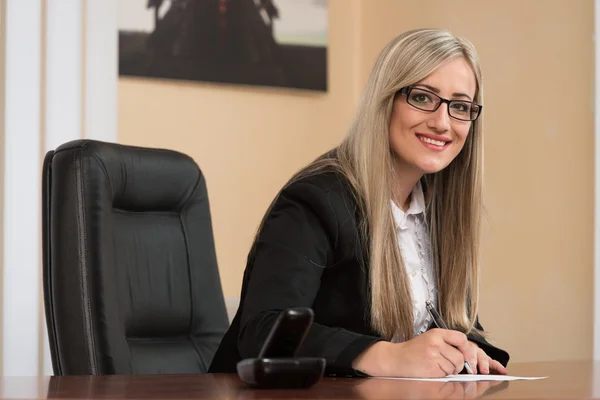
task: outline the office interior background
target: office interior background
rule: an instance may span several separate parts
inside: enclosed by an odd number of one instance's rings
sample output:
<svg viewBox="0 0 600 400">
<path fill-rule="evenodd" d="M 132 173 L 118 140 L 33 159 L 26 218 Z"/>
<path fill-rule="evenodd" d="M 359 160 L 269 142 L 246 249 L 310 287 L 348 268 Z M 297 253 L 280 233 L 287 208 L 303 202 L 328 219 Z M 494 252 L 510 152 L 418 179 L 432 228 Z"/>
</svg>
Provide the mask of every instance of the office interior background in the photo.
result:
<svg viewBox="0 0 600 400">
<path fill-rule="evenodd" d="M 71 139 L 88 138 L 141 146 L 175 149 L 192 156 L 206 175 L 221 282 L 230 312 L 237 304 L 247 253 L 258 223 L 276 192 L 297 169 L 337 144 L 345 134 L 377 53 L 389 39 L 403 31 L 423 27 L 447 28 L 472 40 L 481 55 L 485 84 L 485 194 L 486 216 L 483 238 L 481 321 L 496 342 L 509 351 L 514 362 L 600 358 L 600 282 L 598 278 L 600 233 L 595 218 L 600 210 L 598 165 L 599 153 L 598 95 L 595 56 L 598 52 L 599 0 L 526 0 L 483 1 L 465 0 L 328 0 L 328 90 L 324 92 L 125 77 L 118 78 L 117 0 L 1 0 L 0 5 L 0 166 L 3 177 L 0 200 L 0 375 L 51 375 L 52 371 L 47 344 L 41 288 L 41 166 L 44 153 Z"/>
</svg>

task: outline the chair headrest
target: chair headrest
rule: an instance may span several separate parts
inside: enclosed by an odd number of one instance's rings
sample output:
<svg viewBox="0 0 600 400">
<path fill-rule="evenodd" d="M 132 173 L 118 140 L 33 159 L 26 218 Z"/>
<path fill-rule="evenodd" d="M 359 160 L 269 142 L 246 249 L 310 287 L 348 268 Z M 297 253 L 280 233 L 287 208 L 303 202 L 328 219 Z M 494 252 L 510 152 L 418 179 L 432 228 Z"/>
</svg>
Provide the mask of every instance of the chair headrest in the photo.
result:
<svg viewBox="0 0 600 400">
<path fill-rule="evenodd" d="M 78 153 L 77 157 L 84 163 L 83 179 L 91 179 L 106 180 L 110 186 L 113 208 L 132 211 L 178 211 L 185 205 L 192 195 L 200 182 L 204 180 L 198 165 L 187 155 L 170 150 L 146 148 L 89 140 L 77 140 L 65 144 L 56 149 L 53 159 L 62 154 L 74 151 Z"/>
</svg>

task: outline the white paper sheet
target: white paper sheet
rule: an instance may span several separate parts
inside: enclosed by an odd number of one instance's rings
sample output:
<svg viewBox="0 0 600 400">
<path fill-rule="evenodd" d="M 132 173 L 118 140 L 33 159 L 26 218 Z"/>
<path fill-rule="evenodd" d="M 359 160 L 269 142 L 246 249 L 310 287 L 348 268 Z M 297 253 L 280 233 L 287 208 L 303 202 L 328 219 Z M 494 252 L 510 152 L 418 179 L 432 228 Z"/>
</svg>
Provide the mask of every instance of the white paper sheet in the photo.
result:
<svg viewBox="0 0 600 400">
<path fill-rule="evenodd" d="M 376 377 L 376 379 L 387 379 L 406 380 L 421 381 L 444 382 L 462 382 L 485 381 L 501 381 L 524 380 L 536 380 L 545 379 L 548 377 L 522 377 L 503 375 L 476 375 L 462 374 L 460 375 L 450 375 L 443 378 L 407 378 L 385 377 Z"/>
</svg>

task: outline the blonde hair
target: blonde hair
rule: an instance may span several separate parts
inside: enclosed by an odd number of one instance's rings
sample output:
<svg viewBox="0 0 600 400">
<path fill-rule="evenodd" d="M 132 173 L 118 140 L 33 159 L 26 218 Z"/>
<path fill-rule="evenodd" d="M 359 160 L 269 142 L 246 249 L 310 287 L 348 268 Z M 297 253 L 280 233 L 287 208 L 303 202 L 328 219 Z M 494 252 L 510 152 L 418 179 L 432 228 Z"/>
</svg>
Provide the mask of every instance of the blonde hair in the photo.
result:
<svg viewBox="0 0 600 400">
<path fill-rule="evenodd" d="M 422 29 L 403 33 L 391 41 L 380 53 L 373 68 L 354 120 L 346 137 L 334 152 L 315 161 L 294 176 L 290 182 L 332 167 L 344 174 L 355 190 L 362 218 L 361 235 L 369 255 L 371 327 L 388 340 L 399 332 L 406 340 L 414 337 L 411 289 L 397 240 L 391 206 L 393 175 L 393 154 L 389 142 L 389 127 L 394 98 L 400 89 L 420 81 L 445 62 L 460 57 L 464 58 L 474 70 L 477 86 L 474 101 L 482 105 L 483 89 L 480 67 L 475 48 L 467 39 L 457 37 L 444 30 Z M 424 176 L 422 180 L 426 195 L 426 215 L 431 239 L 432 257 L 437 277 L 439 311 L 451 329 L 467 332 L 477 331 L 474 327 L 478 309 L 479 277 L 478 271 L 480 224 L 482 204 L 482 117 L 473 122 L 463 149 L 447 168 L 437 173 Z"/>
</svg>

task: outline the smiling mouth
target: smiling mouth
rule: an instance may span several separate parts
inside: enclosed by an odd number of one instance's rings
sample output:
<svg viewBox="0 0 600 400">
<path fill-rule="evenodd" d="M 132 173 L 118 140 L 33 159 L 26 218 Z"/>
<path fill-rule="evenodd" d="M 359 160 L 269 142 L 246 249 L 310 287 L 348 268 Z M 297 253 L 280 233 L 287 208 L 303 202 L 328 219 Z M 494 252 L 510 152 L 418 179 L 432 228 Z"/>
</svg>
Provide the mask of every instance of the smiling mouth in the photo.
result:
<svg viewBox="0 0 600 400">
<path fill-rule="evenodd" d="M 447 145 L 451 143 L 451 141 L 438 140 L 434 139 L 421 135 L 417 134 L 417 137 L 423 142 L 441 149 L 447 146 Z"/>
</svg>

